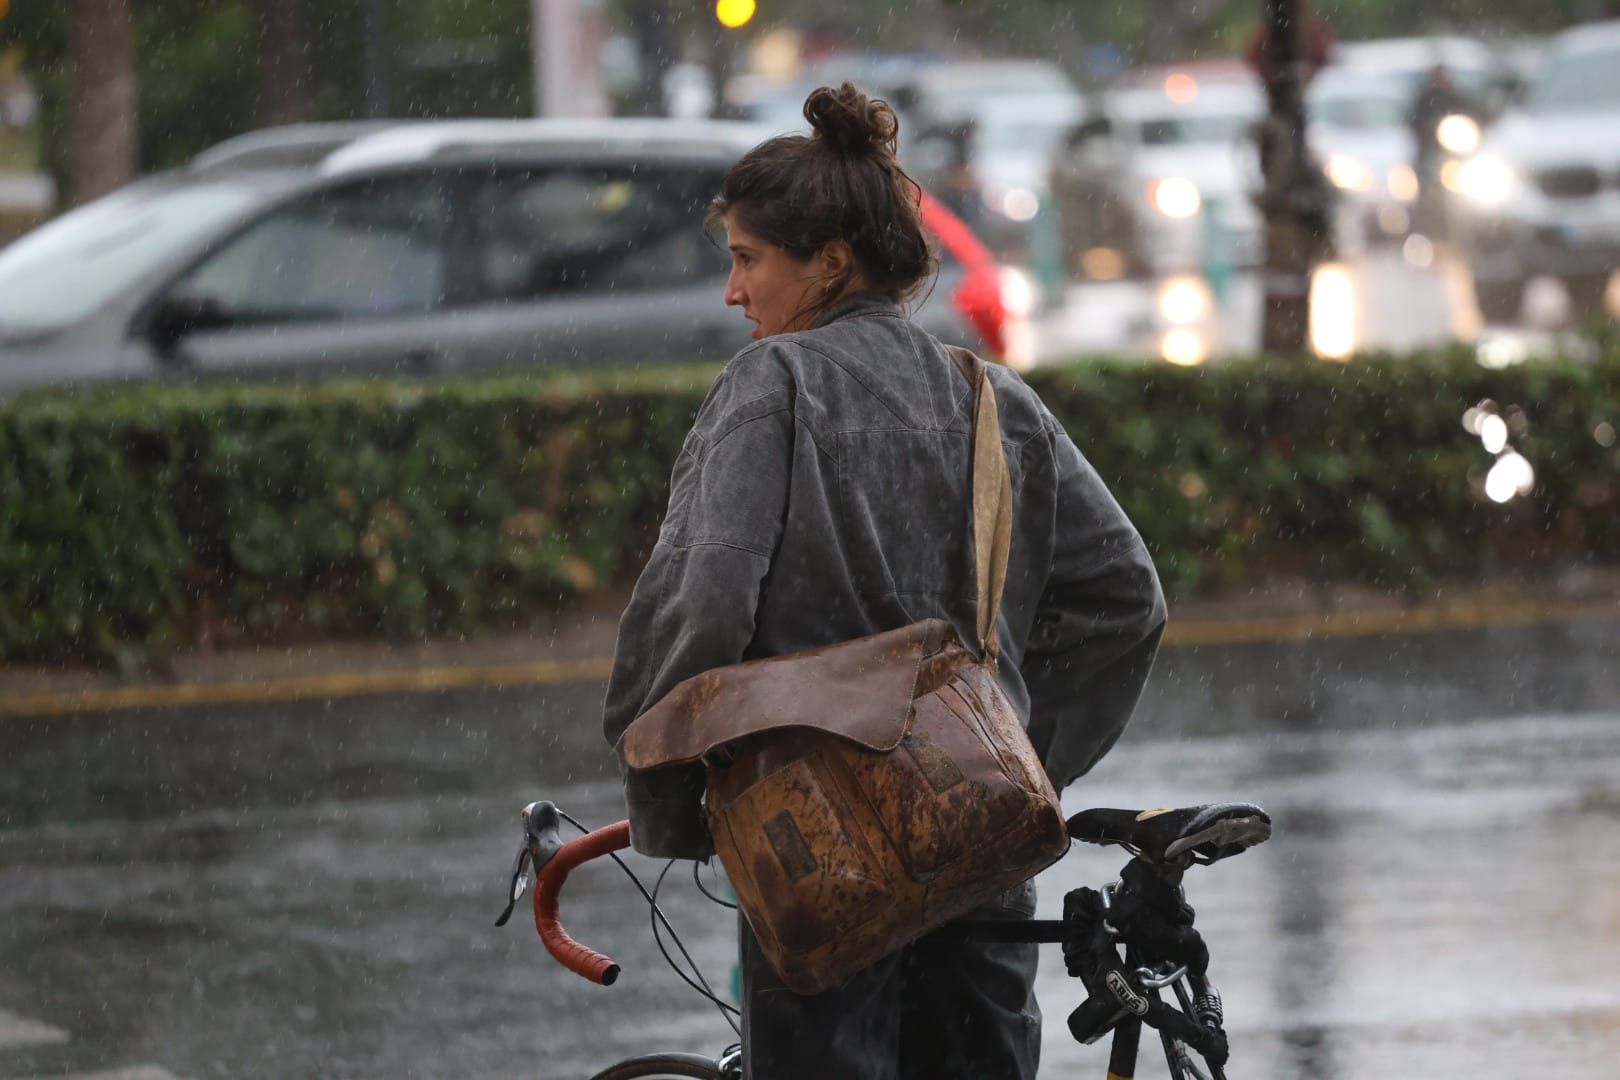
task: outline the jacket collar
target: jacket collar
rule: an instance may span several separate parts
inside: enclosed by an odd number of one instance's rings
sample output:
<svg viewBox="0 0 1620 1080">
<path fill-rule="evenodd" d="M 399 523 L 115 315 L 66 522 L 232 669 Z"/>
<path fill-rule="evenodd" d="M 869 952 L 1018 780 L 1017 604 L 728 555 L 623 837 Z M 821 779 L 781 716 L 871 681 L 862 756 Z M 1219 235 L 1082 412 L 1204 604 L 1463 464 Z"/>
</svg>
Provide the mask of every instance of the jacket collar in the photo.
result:
<svg viewBox="0 0 1620 1080">
<path fill-rule="evenodd" d="M 889 300 L 879 295 L 868 293 L 858 293 L 840 299 L 822 311 L 812 325 L 812 329 L 825 326 L 835 321 L 849 317 L 872 314 L 900 314 L 899 308 Z"/>
</svg>

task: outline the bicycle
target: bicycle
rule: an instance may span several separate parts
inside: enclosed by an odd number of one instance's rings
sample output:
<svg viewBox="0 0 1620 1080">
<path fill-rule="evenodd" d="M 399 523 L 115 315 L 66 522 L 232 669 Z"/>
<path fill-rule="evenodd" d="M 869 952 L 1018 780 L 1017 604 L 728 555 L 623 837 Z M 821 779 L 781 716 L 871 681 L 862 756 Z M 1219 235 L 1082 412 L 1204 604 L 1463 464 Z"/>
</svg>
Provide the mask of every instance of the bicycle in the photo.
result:
<svg viewBox="0 0 1620 1080">
<path fill-rule="evenodd" d="M 1228 1050 L 1221 996 L 1207 976 L 1209 951 L 1194 927 L 1194 910 L 1187 904 L 1181 878 L 1193 865 L 1209 865 L 1268 840 L 1273 825 L 1267 812 L 1250 803 L 1219 803 L 1185 808 L 1141 811 L 1093 808 L 1070 817 L 1067 824 L 1072 841 L 1122 847 L 1133 855 L 1117 881 L 1098 890 L 1082 887 L 1065 894 L 1062 919 L 1013 921 L 961 919 L 932 933 L 992 941 L 1061 944 L 1068 975 L 1080 978 L 1089 996 L 1067 1019 L 1070 1032 L 1080 1043 L 1091 1044 L 1112 1032 L 1109 1076 L 1123 1080 L 1134 1077 L 1144 1025 L 1158 1032 L 1171 1080 L 1224 1080 Z M 505 910 L 495 925 L 505 926 L 532 877 L 535 925 L 542 942 L 559 963 L 591 981 L 610 986 L 620 973 L 613 959 L 572 939 L 559 922 L 561 889 L 572 869 L 607 854 L 630 876 L 653 909 L 655 938 L 669 963 L 696 991 L 718 1006 L 741 1038 L 732 1016 L 738 1011 L 714 995 L 657 904 L 657 893 L 673 859 L 650 892 L 615 853 L 630 845 L 628 821 L 590 831 L 548 802 L 537 801 L 522 809 L 524 837 L 514 864 Z M 590 1080 L 625 1080 L 684 1077 L 699 1080 L 742 1080 L 742 1046 L 738 1041 L 716 1057 L 660 1052 L 628 1059 L 595 1074 Z M 670 957 L 657 933 L 662 921 L 697 977 L 689 977 Z M 563 842 L 560 823 L 565 818 L 585 835 Z M 1174 992 L 1176 1005 L 1163 999 L 1166 988 Z M 1193 1051 L 1203 1058 L 1207 1073 L 1192 1059 Z"/>
</svg>

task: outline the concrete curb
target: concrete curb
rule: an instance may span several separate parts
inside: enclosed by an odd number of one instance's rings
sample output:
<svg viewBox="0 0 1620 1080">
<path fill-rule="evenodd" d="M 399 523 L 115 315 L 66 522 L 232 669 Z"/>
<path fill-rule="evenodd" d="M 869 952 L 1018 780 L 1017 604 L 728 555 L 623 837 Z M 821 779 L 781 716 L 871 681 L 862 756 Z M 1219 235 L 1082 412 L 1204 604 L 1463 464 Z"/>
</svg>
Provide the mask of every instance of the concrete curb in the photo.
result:
<svg viewBox="0 0 1620 1080">
<path fill-rule="evenodd" d="M 90 712 L 439 692 L 456 689 L 512 687 L 601 682 L 608 677 L 620 608 L 615 604 L 564 616 L 547 631 L 425 643 L 345 642 L 199 653 L 175 658 L 166 673 L 122 677 L 108 673 L 0 667 L 0 718 L 45 717 Z M 1372 591 L 1299 585 L 1180 605 L 1174 611 L 1164 640 L 1167 648 L 1223 647 L 1269 642 L 1459 631 L 1574 621 L 1620 619 L 1620 580 L 1591 581 L 1576 589 L 1528 591 L 1516 586 L 1481 587 L 1416 605 Z"/>
</svg>

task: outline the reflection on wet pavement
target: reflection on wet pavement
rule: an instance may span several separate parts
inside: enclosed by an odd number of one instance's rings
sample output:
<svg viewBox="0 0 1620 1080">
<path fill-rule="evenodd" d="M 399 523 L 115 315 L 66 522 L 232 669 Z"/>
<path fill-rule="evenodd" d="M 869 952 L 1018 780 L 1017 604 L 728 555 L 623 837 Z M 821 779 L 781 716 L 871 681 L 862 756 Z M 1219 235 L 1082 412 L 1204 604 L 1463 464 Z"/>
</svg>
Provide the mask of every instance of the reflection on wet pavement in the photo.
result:
<svg viewBox="0 0 1620 1080">
<path fill-rule="evenodd" d="M 614 951 L 626 971 L 614 988 L 593 987 L 552 967 L 523 921 L 494 930 L 522 803 L 543 795 L 597 825 L 619 816 L 617 786 L 596 738 L 597 687 L 577 687 L 7 722 L 0 738 L 0 1077 L 116 1070 L 148 1076 L 443 1075 L 578 1078 L 617 1055 L 658 1047 L 718 1051 L 730 1030 L 668 971 L 652 942 L 645 906 L 611 866 L 587 868 L 565 896 L 565 917 L 579 938 Z M 1562 626 L 1288 645 L 1185 649 L 1166 653 L 1136 727 L 1094 775 L 1068 792 L 1068 805 L 1160 806 L 1238 797 L 1262 803 L 1279 823 L 1275 839 L 1250 854 L 1189 874 L 1188 891 L 1215 956 L 1211 974 L 1226 996 L 1237 1075 L 1247 1080 L 1413 1076 L 1609 1078 L 1620 1052 L 1620 643 L 1613 621 Z M 677 872 L 661 900 L 712 980 L 727 984 L 734 928 Z M 1101 1074 L 1107 1048 L 1074 1046 L 1062 1019 L 1081 998 L 1051 951 L 1039 987 L 1048 1022 L 1043 1076 Z M 1111 880 L 1123 857 L 1083 848 L 1042 877 L 1042 914 L 1055 914 L 1065 888 Z"/>
<path fill-rule="evenodd" d="M 1180 803 L 1240 794 L 1266 805 L 1279 823 L 1275 839 L 1251 855 L 1189 874 L 1188 892 L 1216 956 L 1211 972 L 1226 997 L 1235 1050 L 1247 1076 L 1303 1077 L 1450 1076 L 1609 1076 L 1620 1049 L 1620 918 L 1620 713 L 1556 717 L 1522 717 L 1399 731 L 1228 737 L 1126 749 L 1108 781 L 1093 785 L 1080 802 Z M 1112 869 L 1106 856 L 1078 853 L 1046 882 L 1045 900 Z M 1093 1052 L 1066 1045 L 1049 1026 L 1048 1064 L 1101 1060 Z M 1064 1000 L 1061 972 L 1048 971 L 1041 988 L 1045 1001 Z M 1163 777 L 1142 785 L 1125 776 Z"/>
</svg>

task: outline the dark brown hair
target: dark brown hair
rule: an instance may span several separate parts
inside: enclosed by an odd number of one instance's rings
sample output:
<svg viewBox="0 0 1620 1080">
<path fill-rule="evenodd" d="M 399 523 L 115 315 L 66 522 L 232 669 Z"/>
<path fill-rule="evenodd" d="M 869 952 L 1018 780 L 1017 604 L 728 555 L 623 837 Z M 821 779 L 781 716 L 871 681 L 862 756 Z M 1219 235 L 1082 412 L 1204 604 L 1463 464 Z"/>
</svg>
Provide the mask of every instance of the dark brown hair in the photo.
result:
<svg viewBox="0 0 1620 1080">
<path fill-rule="evenodd" d="M 935 268 L 935 258 L 920 218 L 920 188 L 902 168 L 897 157 L 898 118 L 887 102 L 869 97 L 847 81 L 838 88 L 821 86 L 807 97 L 803 111 L 814 133 L 774 137 L 751 150 L 728 171 L 709 212 L 711 228 L 728 213 L 747 231 L 801 259 L 810 259 L 828 243 L 840 239 L 851 245 L 856 268 L 872 291 L 898 302 L 911 298 Z"/>
</svg>

